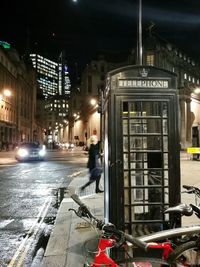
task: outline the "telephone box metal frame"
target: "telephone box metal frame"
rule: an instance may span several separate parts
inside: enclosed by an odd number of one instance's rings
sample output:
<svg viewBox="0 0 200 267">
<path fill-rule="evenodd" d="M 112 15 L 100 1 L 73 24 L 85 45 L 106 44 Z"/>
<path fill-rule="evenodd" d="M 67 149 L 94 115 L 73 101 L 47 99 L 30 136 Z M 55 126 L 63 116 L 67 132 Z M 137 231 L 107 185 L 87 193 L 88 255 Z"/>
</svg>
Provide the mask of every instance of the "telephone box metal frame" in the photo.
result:
<svg viewBox="0 0 200 267">
<path fill-rule="evenodd" d="M 180 159 L 178 125 L 178 99 L 176 85 L 176 75 L 168 71 L 149 66 L 127 66 L 108 73 L 104 97 L 102 120 L 102 136 L 104 143 L 104 160 L 105 194 L 104 205 L 105 219 L 113 223 L 118 227 L 131 234 L 138 236 L 161 230 L 166 229 L 170 219 L 167 215 L 163 213 L 164 209 L 180 202 Z"/>
</svg>

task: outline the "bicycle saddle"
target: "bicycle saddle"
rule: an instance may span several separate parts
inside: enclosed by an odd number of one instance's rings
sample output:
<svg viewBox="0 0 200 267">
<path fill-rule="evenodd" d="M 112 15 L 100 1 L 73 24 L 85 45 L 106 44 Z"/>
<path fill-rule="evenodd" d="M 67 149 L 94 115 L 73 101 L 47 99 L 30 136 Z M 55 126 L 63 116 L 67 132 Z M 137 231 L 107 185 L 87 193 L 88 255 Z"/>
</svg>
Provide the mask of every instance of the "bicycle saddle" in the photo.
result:
<svg viewBox="0 0 200 267">
<path fill-rule="evenodd" d="M 193 210 L 191 206 L 186 204 L 179 204 L 179 205 L 172 207 L 169 208 L 164 211 L 164 213 L 169 213 L 173 214 L 175 213 L 180 214 L 186 216 L 191 216 L 193 214 Z"/>
<path fill-rule="evenodd" d="M 195 213 L 195 214 L 199 219 L 200 217 L 200 207 L 196 206 L 197 205 L 190 204 L 192 208 Z"/>
</svg>

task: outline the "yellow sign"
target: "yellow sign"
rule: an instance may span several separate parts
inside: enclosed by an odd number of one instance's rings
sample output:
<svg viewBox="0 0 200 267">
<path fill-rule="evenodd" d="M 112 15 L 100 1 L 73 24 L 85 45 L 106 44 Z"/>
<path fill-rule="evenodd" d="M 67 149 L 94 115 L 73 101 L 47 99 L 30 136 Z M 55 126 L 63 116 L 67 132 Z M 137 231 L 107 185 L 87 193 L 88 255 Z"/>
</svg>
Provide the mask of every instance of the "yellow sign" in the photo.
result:
<svg viewBox="0 0 200 267">
<path fill-rule="evenodd" d="M 187 149 L 187 153 L 193 154 L 197 154 L 200 153 L 200 147 L 188 147 Z"/>
</svg>

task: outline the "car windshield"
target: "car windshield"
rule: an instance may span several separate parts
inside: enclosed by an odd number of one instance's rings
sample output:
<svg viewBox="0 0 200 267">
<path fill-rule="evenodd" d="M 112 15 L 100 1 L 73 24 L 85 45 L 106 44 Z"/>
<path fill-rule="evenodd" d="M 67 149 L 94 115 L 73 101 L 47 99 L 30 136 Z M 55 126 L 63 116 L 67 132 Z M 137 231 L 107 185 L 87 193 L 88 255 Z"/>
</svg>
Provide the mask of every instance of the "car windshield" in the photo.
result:
<svg viewBox="0 0 200 267">
<path fill-rule="evenodd" d="M 22 148 L 38 148 L 39 146 L 39 144 L 37 143 L 24 143 L 19 146 Z"/>
</svg>

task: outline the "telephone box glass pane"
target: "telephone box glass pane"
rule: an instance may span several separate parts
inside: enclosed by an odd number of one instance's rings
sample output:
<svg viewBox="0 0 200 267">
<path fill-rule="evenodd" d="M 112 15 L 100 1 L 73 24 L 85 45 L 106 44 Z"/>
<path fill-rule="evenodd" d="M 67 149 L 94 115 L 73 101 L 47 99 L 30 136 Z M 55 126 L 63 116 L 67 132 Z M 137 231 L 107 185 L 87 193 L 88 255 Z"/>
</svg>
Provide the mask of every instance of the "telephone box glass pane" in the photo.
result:
<svg viewBox="0 0 200 267">
<path fill-rule="evenodd" d="M 124 205 L 125 219 L 126 223 L 130 223 L 147 220 L 154 221 L 163 220 L 164 216 L 161 211 L 169 202 L 168 175 L 168 103 L 163 101 L 144 101 L 131 101 L 123 102 L 123 110 L 122 114 L 123 120 L 123 143 L 124 153 L 123 157 L 124 177 Z M 157 227 L 160 228 L 160 222 Z"/>
</svg>

